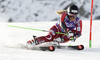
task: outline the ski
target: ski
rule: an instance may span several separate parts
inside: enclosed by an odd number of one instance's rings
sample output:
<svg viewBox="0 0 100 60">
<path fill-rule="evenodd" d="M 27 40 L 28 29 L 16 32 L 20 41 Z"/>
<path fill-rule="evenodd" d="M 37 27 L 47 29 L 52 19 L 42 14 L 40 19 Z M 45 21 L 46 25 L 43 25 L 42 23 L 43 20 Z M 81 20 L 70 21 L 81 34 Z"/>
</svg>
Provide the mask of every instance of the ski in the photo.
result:
<svg viewBox="0 0 100 60">
<path fill-rule="evenodd" d="M 83 50 L 84 48 L 84 46 L 82 45 L 68 46 L 60 46 L 62 45 L 55 46 L 51 45 L 53 46 L 42 46 L 38 47 L 39 49 L 38 50 L 47 51 L 51 51 L 51 52 L 56 50 L 54 49 L 63 49 L 76 50 Z M 37 50 L 37 48 L 32 49 L 35 50 Z"/>
<path fill-rule="evenodd" d="M 67 46 L 70 48 L 78 50 L 83 50 L 84 48 L 84 46 L 82 45 L 79 45 L 75 46 Z"/>
<path fill-rule="evenodd" d="M 60 45 L 57 46 L 53 45 L 55 46 L 51 45 L 53 46 L 44 46 L 40 47 L 39 46 L 40 50 L 45 51 L 55 51 L 55 49 L 66 49 L 69 50 L 67 49 L 72 50 L 83 50 L 84 48 L 84 46 L 82 45 L 68 46 L 64 46 Z"/>
<path fill-rule="evenodd" d="M 84 46 L 83 45 L 79 45 L 71 46 L 64 46 L 58 45 L 60 46 L 54 46 L 58 49 L 65 49 L 76 50 L 83 50 L 84 48 Z"/>
</svg>

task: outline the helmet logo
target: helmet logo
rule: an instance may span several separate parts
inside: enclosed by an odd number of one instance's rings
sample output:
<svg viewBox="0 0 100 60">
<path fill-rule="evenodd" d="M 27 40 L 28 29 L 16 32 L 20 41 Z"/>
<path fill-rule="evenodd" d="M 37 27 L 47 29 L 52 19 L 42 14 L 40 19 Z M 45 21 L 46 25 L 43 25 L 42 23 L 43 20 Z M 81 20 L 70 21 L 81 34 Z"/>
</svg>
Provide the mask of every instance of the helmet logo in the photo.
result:
<svg viewBox="0 0 100 60">
<path fill-rule="evenodd" d="M 71 10 L 71 12 L 75 13 L 79 13 L 78 12 L 77 10 Z"/>
</svg>

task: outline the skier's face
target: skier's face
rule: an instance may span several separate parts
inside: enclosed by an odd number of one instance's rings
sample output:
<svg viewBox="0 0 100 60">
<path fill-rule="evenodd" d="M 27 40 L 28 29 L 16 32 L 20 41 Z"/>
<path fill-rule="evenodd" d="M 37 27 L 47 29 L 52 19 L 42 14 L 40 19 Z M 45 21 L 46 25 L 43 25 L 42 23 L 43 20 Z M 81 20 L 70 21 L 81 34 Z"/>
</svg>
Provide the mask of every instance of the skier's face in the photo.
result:
<svg viewBox="0 0 100 60">
<path fill-rule="evenodd" d="M 78 15 L 70 14 L 69 13 L 69 18 L 71 21 L 75 21 L 77 16 Z"/>
</svg>

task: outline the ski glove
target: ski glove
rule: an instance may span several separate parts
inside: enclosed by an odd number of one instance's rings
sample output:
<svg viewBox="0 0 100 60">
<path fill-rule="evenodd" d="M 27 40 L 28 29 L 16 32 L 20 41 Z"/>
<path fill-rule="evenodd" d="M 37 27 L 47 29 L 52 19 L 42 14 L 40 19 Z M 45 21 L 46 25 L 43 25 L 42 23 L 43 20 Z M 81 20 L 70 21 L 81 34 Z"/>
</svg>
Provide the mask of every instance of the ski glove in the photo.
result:
<svg viewBox="0 0 100 60">
<path fill-rule="evenodd" d="M 73 42 L 75 42 L 76 38 L 75 36 L 74 36 L 69 39 Z"/>
<path fill-rule="evenodd" d="M 68 32 L 68 36 L 70 37 L 74 36 L 74 34 L 70 29 Z"/>
<path fill-rule="evenodd" d="M 73 32 L 70 30 L 68 31 L 68 35 L 70 38 L 70 40 L 74 42 L 76 39 Z"/>
<path fill-rule="evenodd" d="M 82 35 L 80 34 L 74 34 L 74 36 L 69 39 L 74 42 L 75 42 L 76 38 L 80 37 Z"/>
</svg>

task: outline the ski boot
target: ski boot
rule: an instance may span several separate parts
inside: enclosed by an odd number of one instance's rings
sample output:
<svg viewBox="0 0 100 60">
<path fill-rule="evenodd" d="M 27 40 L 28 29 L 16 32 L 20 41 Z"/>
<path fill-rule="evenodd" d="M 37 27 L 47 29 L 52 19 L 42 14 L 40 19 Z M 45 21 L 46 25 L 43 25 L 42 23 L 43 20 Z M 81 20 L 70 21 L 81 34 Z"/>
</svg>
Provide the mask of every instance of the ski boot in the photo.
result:
<svg viewBox="0 0 100 60">
<path fill-rule="evenodd" d="M 26 44 L 35 45 L 35 43 L 33 39 L 26 42 L 28 43 Z"/>
<path fill-rule="evenodd" d="M 34 39 L 27 41 L 27 44 L 34 45 L 38 45 L 38 44 L 37 40 L 32 40 Z"/>
<path fill-rule="evenodd" d="M 34 45 L 38 45 L 37 39 L 34 39 L 37 37 L 33 35 L 33 39 L 28 41 L 27 40 L 27 44 Z"/>
</svg>

